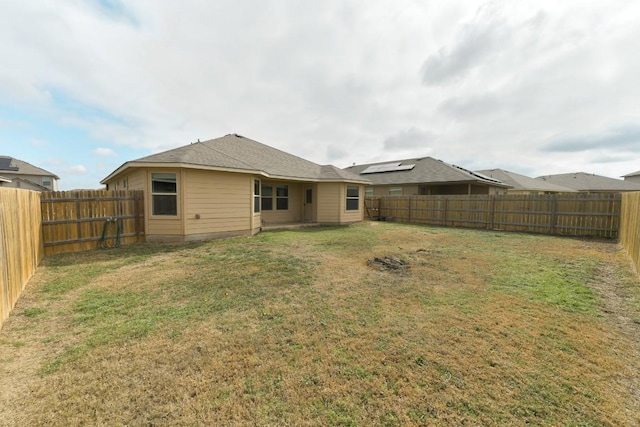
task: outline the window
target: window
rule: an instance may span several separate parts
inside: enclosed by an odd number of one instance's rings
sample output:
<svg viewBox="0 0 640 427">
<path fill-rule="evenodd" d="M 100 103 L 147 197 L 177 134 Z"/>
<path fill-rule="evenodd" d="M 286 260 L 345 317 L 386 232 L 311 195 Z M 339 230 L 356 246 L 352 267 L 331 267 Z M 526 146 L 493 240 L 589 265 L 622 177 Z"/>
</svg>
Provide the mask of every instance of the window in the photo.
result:
<svg viewBox="0 0 640 427">
<path fill-rule="evenodd" d="M 128 178 L 125 178 L 123 181 L 123 189 L 127 189 L 128 187 Z"/>
<path fill-rule="evenodd" d="M 359 186 L 347 186 L 346 199 L 346 210 L 359 210 Z"/>
<path fill-rule="evenodd" d="M 367 187 L 365 190 L 365 196 L 368 197 L 373 197 L 374 195 L 374 191 L 373 187 Z"/>
<path fill-rule="evenodd" d="M 156 215 L 177 216 L 177 179 L 175 173 L 152 173 L 151 175 L 152 191 L 152 214 Z"/>
<path fill-rule="evenodd" d="M 46 187 L 51 187 L 52 185 L 52 181 L 50 177 L 43 177 L 42 180 L 42 185 Z"/>
<path fill-rule="evenodd" d="M 254 213 L 259 213 L 260 211 L 260 204 L 261 202 L 260 197 L 260 188 L 261 190 L 260 181 L 258 180 L 254 180 Z"/>
<path fill-rule="evenodd" d="M 264 211 L 268 211 L 273 210 L 273 187 L 270 185 L 266 185 L 264 183 L 261 187 L 261 209 Z"/>
<path fill-rule="evenodd" d="M 277 185 L 276 196 L 276 206 L 277 210 L 288 210 L 288 185 Z"/>
<path fill-rule="evenodd" d="M 389 190 L 388 194 L 391 196 L 398 195 L 402 195 L 403 193 L 402 188 L 400 187 L 390 187 Z"/>
<path fill-rule="evenodd" d="M 275 186 L 275 194 L 274 191 L 274 185 L 264 184 L 261 187 L 261 207 L 263 211 L 274 210 L 274 197 L 275 199 L 275 210 L 288 210 L 288 185 L 283 184 Z"/>
</svg>

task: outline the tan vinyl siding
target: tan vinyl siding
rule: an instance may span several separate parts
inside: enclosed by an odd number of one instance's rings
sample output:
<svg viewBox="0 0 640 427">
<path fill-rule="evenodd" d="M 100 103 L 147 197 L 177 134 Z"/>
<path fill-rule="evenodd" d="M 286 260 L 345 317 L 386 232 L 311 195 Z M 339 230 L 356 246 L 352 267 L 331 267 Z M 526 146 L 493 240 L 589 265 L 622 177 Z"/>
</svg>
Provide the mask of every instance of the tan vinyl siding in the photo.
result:
<svg viewBox="0 0 640 427">
<path fill-rule="evenodd" d="M 187 170 L 185 184 L 185 219 L 186 225 L 185 230 L 187 235 L 197 234 L 222 233 L 241 231 L 246 232 L 251 230 L 251 221 L 253 214 L 252 200 L 253 192 L 253 179 L 252 175 L 222 172 Z"/>
<path fill-rule="evenodd" d="M 145 178 L 146 170 L 136 170 L 127 176 L 128 183 L 127 190 L 145 190 Z"/>
<path fill-rule="evenodd" d="M 317 188 L 317 223 L 324 223 L 335 224 L 340 223 L 340 217 L 341 209 L 344 209 L 345 202 L 343 201 L 341 196 L 344 191 L 344 184 L 338 183 L 318 183 Z"/>
</svg>

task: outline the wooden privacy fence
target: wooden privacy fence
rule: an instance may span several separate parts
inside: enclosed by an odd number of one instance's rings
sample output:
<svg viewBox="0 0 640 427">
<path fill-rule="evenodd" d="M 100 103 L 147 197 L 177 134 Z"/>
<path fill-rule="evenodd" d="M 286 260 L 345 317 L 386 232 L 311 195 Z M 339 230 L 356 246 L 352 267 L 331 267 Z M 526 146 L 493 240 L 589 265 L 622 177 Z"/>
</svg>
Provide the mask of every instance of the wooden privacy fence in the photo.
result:
<svg viewBox="0 0 640 427">
<path fill-rule="evenodd" d="M 112 191 L 97 190 L 93 191 L 45 192 L 41 193 L 42 227 L 44 250 L 45 257 L 57 253 L 95 249 L 101 244 L 108 247 L 119 245 L 124 245 L 140 241 L 144 235 L 144 212 L 143 191 Z"/>
<path fill-rule="evenodd" d="M 620 242 L 626 250 L 631 258 L 636 268 L 636 271 L 640 271 L 640 192 L 635 192 L 631 193 L 622 193 L 622 204 L 619 236 Z"/>
<path fill-rule="evenodd" d="M 11 311 L 27 283 L 34 273 L 43 256 L 43 244 L 40 224 L 41 216 L 40 193 L 32 191 L 9 188 L 0 188 L 0 327 Z"/>
<path fill-rule="evenodd" d="M 365 208 L 369 218 L 405 222 L 435 225 L 537 233 L 571 236 L 587 236 L 613 238 L 617 238 L 620 220 L 621 200 L 620 194 L 599 193 L 595 194 L 540 195 L 480 195 L 458 196 L 393 196 L 377 198 L 365 198 Z"/>
</svg>

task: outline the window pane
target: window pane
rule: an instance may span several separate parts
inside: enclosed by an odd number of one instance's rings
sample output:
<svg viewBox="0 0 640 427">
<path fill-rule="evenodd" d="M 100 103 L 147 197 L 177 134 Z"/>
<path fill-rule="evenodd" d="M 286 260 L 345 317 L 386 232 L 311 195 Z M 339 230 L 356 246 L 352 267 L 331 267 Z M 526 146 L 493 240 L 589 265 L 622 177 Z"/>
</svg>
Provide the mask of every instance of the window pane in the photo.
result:
<svg viewBox="0 0 640 427">
<path fill-rule="evenodd" d="M 262 196 L 265 197 L 269 197 L 273 196 L 273 187 L 270 185 L 262 185 Z"/>
<path fill-rule="evenodd" d="M 261 200 L 261 207 L 263 211 L 268 211 L 273 209 L 273 199 L 269 197 L 270 198 L 265 198 L 264 194 Z"/>
<path fill-rule="evenodd" d="M 152 183 L 152 193 L 177 193 L 176 177 L 176 173 L 151 173 Z"/>
<path fill-rule="evenodd" d="M 288 210 L 288 198 L 277 198 L 277 210 Z"/>
<path fill-rule="evenodd" d="M 359 197 L 359 187 L 355 186 L 347 186 L 347 197 Z"/>
<path fill-rule="evenodd" d="M 153 195 L 153 215 L 169 215 L 173 216 L 177 215 L 177 197 L 174 195 Z"/>
<path fill-rule="evenodd" d="M 257 196 L 254 196 L 254 213 L 256 213 L 260 212 L 260 204 L 261 204 L 260 200 L 261 200 L 259 195 L 255 195 Z"/>
<path fill-rule="evenodd" d="M 359 199 L 347 199 L 346 202 L 346 210 L 358 210 L 359 208 Z"/>
<path fill-rule="evenodd" d="M 277 197 L 288 197 L 288 186 L 286 185 L 281 185 L 277 187 Z"/>
<path fill-rule="evenodd" d="M 254 195 L 260 195 L 260 181 L 258 180 L 254 180 Z"/>
<path fill-rule="evenodd" d="M 313 193 L 312 189 L 308 189 L 306 190 L 306 194 L 305 203 L 308 204 L 312 204 L 313 202 L 313 197 L 312 193 Z"/>
</svg>

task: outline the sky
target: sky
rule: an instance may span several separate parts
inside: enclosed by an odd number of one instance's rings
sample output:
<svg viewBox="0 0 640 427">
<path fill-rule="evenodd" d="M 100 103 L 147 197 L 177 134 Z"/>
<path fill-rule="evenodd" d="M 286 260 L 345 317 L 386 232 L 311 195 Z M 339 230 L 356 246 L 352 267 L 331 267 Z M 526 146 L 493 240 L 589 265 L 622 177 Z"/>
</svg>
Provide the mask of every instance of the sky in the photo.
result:
<svg viewBox="0 0 640 427">
<path fill-rule="evenodd" d="M 531 176 L 583 171 L 616 178 L 640 169 L 640 2 L 615 0 L 595 1 L 354 0 L 350 1 L 251 0 L 59 0 L 0 0 L 0 153 L 26 161 L 58 175 L 61 190 L 101 188 L 100 181 L 126 161 L 187 144 L 236 133 L 318 163 L 339 166 L 430 156 L 471 170 L 499 168 Z"/>
</svg>

